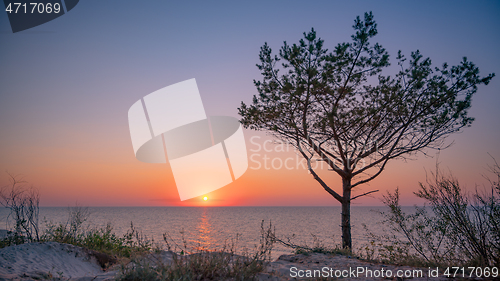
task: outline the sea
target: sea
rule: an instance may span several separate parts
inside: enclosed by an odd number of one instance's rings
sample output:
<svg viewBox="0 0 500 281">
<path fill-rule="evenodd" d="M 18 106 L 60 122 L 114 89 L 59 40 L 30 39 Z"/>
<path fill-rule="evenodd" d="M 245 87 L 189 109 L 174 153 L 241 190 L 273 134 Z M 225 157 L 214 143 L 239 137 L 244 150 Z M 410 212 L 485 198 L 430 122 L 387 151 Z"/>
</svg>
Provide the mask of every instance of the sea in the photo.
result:
<svg viewBox="0 0 500 281">
<path fill-rule="evenodd" d="M 336 207 L 88 207 L 88 219 L 83 226 L 84 228 L 105 227 L 108 223 L 113 228 L 113 232 L 120 236 L 130 230 L 131 224 L 146 237 L 153 240 L 159 247 L 167 247 L 163 237 L 166 237 L 171 247 L 181 249 L 185 248 L 193 250 L 198 249 L 212 250 L 226 248 L 233 246 L 237 252 L 242 251 L 253 252 L 260 242 L 262 225 L 265 230 L 271 226 L 276 236 L 281 240 L 297 245 L 305 245 L 312 247 L 319 244 L 328 247 L 333 247 L 341 244 L 341 206 Z M 351 217 L 353 249 L 357 249 L 369 243 L 370 239 L 367 231 L 379 235 L 385 234 L 390 226 L 383 223 L 384 217 L 379 213 L 388 211 L 388 207 L 351 206 Z M 39 224 L 42 231 L 51 223 L 67 223 L 69 211 L 67 207 L 40 207 Z M 292 253 L 292 249 L 280 243 L 276 243 L 272 251 L 272 258 L 275 259 L 281 255 Z M 13 224 L 8 218 L 8 210 L 3 207 L 0 211 L 0 229 L 6 229 Z M 410 213 L 413 207 L 402 207 Z"/>
</svg>

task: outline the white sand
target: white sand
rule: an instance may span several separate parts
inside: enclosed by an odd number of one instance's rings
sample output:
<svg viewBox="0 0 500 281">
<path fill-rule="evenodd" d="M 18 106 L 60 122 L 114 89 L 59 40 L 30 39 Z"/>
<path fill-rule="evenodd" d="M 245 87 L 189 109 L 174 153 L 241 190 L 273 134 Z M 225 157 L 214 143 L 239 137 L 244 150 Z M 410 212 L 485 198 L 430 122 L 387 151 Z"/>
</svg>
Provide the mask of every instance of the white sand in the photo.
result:
<svg viewBox="0 0 500 281">
<path fill-rule="evenodd" d="M 91 258 L 81 247 L 53 242 L 46 242 L 44 243 L 32 243 L 13 246 L 0 249 L 0 280 L 11 280 L 34 279 L 39 278 L 43 279 L 53 277 L 57 278 L 61 277 L 65 279 L 70 278 L 77 278 L 87 276 L 95 276 L 103 273 L 101 268 L 93 257 Z"/>
</svg>

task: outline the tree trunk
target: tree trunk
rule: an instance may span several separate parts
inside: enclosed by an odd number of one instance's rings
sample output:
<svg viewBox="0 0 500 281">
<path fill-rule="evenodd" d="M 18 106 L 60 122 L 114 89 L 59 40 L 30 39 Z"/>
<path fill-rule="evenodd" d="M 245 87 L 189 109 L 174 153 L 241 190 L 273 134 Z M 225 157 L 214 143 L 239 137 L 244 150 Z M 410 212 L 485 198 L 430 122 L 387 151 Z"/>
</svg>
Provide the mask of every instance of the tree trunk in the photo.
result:
<svg viewBox="0 0 500 281">
<path fill-rule="evenodd" d="M 351 229 L 350 218 L 350 210 L 351 188 L 351 178 L 346 178 L 348 179 L 342 178 L 343 186 L 343 192 L 342 211 L 341 216 L 342 238 L 342 247 L 345 249 L 352 249 Z"/>
</svg>

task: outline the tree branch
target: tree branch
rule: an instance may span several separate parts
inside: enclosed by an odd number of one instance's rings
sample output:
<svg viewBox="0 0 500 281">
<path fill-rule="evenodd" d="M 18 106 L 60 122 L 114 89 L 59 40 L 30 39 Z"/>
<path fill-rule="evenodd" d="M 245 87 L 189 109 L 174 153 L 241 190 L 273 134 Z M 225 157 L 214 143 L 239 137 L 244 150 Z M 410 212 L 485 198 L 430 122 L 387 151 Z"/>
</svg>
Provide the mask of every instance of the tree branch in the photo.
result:
<svg viewBox="0 0 500 281">
<path fill-rule="evenodd" d="M 316 174 L 312 168 L 310 160 L 310 156 L 309 158 L 302 149 L 300 144 L 298 140 L 297 141 L 297 146 L 299 150 L 302 155 L 307 161 L 308 169 L 313 176 L 315 180 L 319 182 L 322 187 L 338 201 L 341 203 L 343 202 L 343 197 L 333 190 Z"/>
<path fill-rule="evenodd" d="M 374 191 L 367 192 L 363 194 L 359 195 L 356 196 L 350 199 L 350 201 L 351 201 L 357 198 L 370 194 L 376 192 L 380 191 L 378 190 L 372 190 Z"/>
</svg>

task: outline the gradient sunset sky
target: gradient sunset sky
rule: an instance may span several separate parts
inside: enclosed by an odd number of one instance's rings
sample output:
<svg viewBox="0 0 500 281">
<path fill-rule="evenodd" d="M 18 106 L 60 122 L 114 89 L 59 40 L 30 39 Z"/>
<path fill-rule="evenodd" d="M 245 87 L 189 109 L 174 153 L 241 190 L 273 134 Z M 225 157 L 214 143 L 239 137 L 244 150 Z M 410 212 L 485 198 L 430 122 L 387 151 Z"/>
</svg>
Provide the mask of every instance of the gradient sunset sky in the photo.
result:
<svg viewBox="0 0 500 281">
<path fill-rule="evenodd" d="M 478 66 L 483 76 L 494 71 L 497 75 L 488 86 L 481 86 L 473 99 L 470 115 L 476 118 L 473 126 L 447 139 L 455 144 L 438 154 L 441 167 L 454 173 L 465 187 L 471 190 L 486 183 L 487 165 L 492 163 L 490 154 L 500 161 L 500 1 L 185 1 L 81 1 L 76 7 L 64 16 L 34 28 L 13 35 L 5 12 L 0 12 L 0 187 L 9 183 L 5 171 L 15 175 L 19 174 L 40 190 L 42 206 L 71 206 L 77 203 L 86 206 L 175 206 L 198 205 L 225 206 L 338 206 L 338 202 L 325 192 L 305 169 L 264 169 L 263 157 L 286 159 L 295 156 L 294 152 L 277 152 L 274 146 L 266 145 L 269 151 L 255 151 L 269 139 L 265 134 L 245 130 L 248 153 L 262 164 L 260 170 L 252 160 L 247 172 L 233 183 L 209 194 L 209 201 L 203 202 L 202 197 L 180 202 L 172 173 L 168 164 L 142 163 L 135 158 L 130 138 L 127 113 L 132 104 L 150 92 L 195 77 L 208 116 L 225 115 L 236 117 L 241 101 L 248 103 L 257 92 L 252 80 L 262 78 L 257 68 L 259 49 L 266 41 L 277 52 L 284 42 L 295 43 L 302 38 L 302 33 L 314 27 L 330 51 L 337 43 L 349 41 L 355 17 L 372 10 L 380 32 L 374 39 L 388 50 L 393 64 L 398 49 L 407 55 L 418 49 L 438 67 L 445 61 L 454 66 L 465 55 Z M 436 164 L 436 151 L 427 151 L 432 158 L 420 156 L 408 161 L 393 161 L 377 179 L 357 189 L 355 195 L 376 188 L 383 192 L 355 200 L 352 205 L 381 205 L 380 196 L 387 190 L 401 189 L 403 206 L 419 203 L 412 194 Z M 340 193 L 341 179 L 332 172 L 325 180 Z"/>
</svg>

